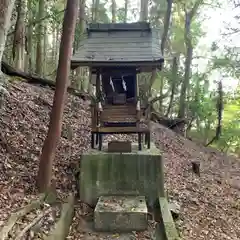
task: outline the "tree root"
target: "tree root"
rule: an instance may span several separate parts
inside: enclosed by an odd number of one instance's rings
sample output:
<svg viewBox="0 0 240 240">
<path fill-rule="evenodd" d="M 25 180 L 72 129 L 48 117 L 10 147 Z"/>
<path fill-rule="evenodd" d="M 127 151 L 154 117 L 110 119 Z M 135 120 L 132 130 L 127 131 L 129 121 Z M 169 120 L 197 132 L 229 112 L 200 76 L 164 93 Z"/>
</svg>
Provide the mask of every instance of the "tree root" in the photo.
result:
<svg viewBox="0 0 240 240">
<path fill-rule="evenodd" d="M 0 240 L 5 240 L 7 237 L 9 233 L 17 221 L 24 216 L 33 210 L 40 208 L 44 201 L 45 197 L 45 195 L 41 195 L 39 199 L 33 201 L 29 204 L 26 206 L 22 208 L 18 211 L 14 213 L 13 212 L 7 221 L 6 225 L 4 226 L 3 227 L 0 232 Z"/>
<path fill-rule="evenodd" d="M 21 240 L 26 233 L 41 220 L 45 215 L 49 214 L 52 210 L 53 209 L 49 208 L 42 213 L 29 224 L 24 228 L 16 238 L 15 240 Z"/>
</svg>

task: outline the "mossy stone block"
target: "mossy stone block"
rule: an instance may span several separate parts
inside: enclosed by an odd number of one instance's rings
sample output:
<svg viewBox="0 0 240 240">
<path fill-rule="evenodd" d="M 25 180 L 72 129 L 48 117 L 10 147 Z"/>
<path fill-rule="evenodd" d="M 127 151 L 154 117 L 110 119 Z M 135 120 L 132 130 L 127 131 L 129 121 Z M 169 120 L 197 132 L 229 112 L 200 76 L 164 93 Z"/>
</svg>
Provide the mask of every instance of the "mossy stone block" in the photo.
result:
<svg viewBox="0 0 240 240">
<path fill-rule="evenodd" d="M 145 197 L 141 196 L 103 196 L 99 198 L 99 199 L 94 212 L 94 226 L 97 231 L 112 232 L 123 232 L 140 231 L 145 231 L 148 227 L 148 222 L 147 215 L 148 211 L 145 199 Z"/>
<path fill-rule="evenodd" d="M 151 205 L 155 202 L 159 195 L 164 197 L 163 166 L 163 160 L 160 151 L 152 144 L 152 148 L 139 151 L 137 149 L 137 144 L 132 144 L 132 153 L 111 153 L 107 152 L 107 146 L 103 147 L 103 151 L 92 149 L 82 155 L 80 163 L 80 182 L 79 187 L 81 200 L 91 205 L 95 206 L 99 197 L 101 196 L 116 195 L 138 195 L 145 196 L 148 204 Z"/>
</svg>

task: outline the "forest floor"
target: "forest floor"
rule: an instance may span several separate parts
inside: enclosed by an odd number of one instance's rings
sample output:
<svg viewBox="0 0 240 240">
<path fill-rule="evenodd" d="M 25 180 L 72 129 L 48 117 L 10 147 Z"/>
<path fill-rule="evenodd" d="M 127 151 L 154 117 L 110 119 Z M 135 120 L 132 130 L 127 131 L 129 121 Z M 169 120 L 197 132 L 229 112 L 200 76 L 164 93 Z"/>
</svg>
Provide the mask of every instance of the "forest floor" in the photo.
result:
<svg viewBox="0 0 240 240">
<path fill-rule="evenodd" d="M 153 136 L 157 146 L 164 151 L 166 188 L 170 198 L 177 201 L 181 207 L 180 218 L 177 223 L 183 239 L 190 240 L 200 239 L 213 240 L 236 240 L 240 238 L 240 162 L 233 157 L 225 155 L 214 149 L 203 147 L 174 133 L 170 130 L 158 124 L 153 123 Z M 18 82 L 9 84 L 8 89 L 10 95 L 6 97 L 5 104 L 0 114 L 0 228 L 12 212 L 25 205 L 38 196 L 35 187 L 35 182 L 41 149 L 46 135 L 53 96 L 53 91 L 50 89 Z M 81 154 L 90 147 L 90 120 L 89 103 L 68 94 L 64 115 L 62 136 L 57 151 L 54 166 L 54 179 L 56 183 L 57 192 L 60 199 L 65 199 L 70 192 L 76 192 L 75 181 L 73 171 L 75 167 L 79 162 Z M 99 239 L 99 236 L 84 229 L 83 216 L 91 216 L 91 210 L 79 203 L 76 206 L 75 216 L 68 239 Z M 41 223 L 46 225 L 46 221 L 50 225 L 59 215 L 59 207 L 57 204 Z M 201 177 L 194 175 L 191 170 L 191 160 L 199 160 L 201 164 Z M 149 239 L 148 233 L 136 234 L 134 239 Z M 25 219 L 17 229 L 11 231 L 18 231 L 24 228 L 27 220 Z M 28 221 L 33 220 L 40 210 L 28 216 Z M 33 232 L 27 239 L 40 239 Z M 48 232 L 49 228 L 45 226 L 43 235 Z M 12 232 L 12 240 L 16 233 Z M 118 236 L 113 237 L 103 239 L 113 239 Z"/>
</svg>

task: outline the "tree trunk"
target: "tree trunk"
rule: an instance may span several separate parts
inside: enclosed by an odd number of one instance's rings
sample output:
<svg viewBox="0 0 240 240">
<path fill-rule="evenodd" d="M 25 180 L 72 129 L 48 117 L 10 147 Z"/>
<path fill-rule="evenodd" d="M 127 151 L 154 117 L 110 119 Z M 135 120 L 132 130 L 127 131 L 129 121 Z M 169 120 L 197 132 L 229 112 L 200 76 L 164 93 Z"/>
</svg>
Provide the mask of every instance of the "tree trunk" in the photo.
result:
<svg viewBox="0 0 240 240">
<path fill-rule="evenodd" d="M 15 36 L 11 35 L 8 35 L 6 39 L 6 43 L 9 43 L 5 45 L 4 52 L 2 59 L 2 61 L 5 61 L 11 64 L 12 64 L 12 51 L 8 48 L 11 48 L 13 44 L 12 44 L 13 42 L 13 37 Z M 10 46 L 8 47 L 7 45 L 12 45 Z"/>
<path fill-rule="evenodd" d="M 116 23 L 116 19 L 117 9 L 116 0 L 112 0 L 112 23 Z"/>
<path fill-rule="evenodd" d="M 156 79 L 157 75 L 157 70 L 155 67 L 152 71 L 150 79 L 151 80 L 147 82 L 147 96 L 150 97 L 151 95 L 151 93 L 152 87 Z"/>
<path fill-rule="evenodd" d="M 189 10 L 185 9 L 185 25 L 184 38 L 186 49 L 185 67 L 184 80 L 182 84 L 180 98 L 180 104 L 178 114 L 178 118 L 183 118 L 185 117 L 186 107 L 186 95 L 189 85 L 189 83 L 191 75 L 191 67 L 193 55 L 193 50 L 191 32 L 191 23 L 196 14 L 197 10 L 198 10 L 200 5 L 203 1 L 204 0 L 197 0 L 191 10 Z"/>
<path fill-rule="evenodd" d="M 80 36 L 79 43 L 77 44 L 81 43 L 84 37 L 83 36 L 86 26 L 85 18 L 86 14 L 85 12 L 86 0 L 82 0 L 81 3 L 81 5 L 79 11 L 79 15 L 80 23 L 79 21 L 80 29 Z M 83 67 L 82 66 L 80 75 L 83 82 L 81 82 L 83 86 L 84 87 L 80 87 L 84 90 L 85 90 L 85 86 L 86 86 L 91 83 L 90 82 L 86 80 L 85 82 L 86 74 L 87 71 L 88 73 L 88 67 Z"/>
<path fill-rule="evenodd" d="M 129 0 L 125 0 L 125 4 L 124 13 L 124 23 L 126 23 L 128 19 L 127 20 L 128 16 L 128 8 Z"/>
<path fill-rule="evenodd" d="M 24 62 L 25 42 L 25 28 L 24 24 L 26 12 L 26 0 L 18 0 L 17 3 L 17 18 L 15 26 L 15 30 L 13 46 L 13 59 L 15 63 L 15 65 L 14 63 L 16 69 L 23 70 L 24 66 Z"/>
<path fill-rule="evenodd" d="M 51 50 L 52 56 L 52 62 L 55 63 L 56 62 L 55 55 L 56 45 L 55 47 L 56 43 L 56 25 L 54 22 L 52 25 L 52 34 L 53 38 L 52 43 L 52 52 Z M 55 64 L 54 65 L 55 67 Z"/>
<path fill-rule="evenodd" d="M 186 107 L 186 96 L 187 90 L 189 86 L 189 82 L 191 75 L 191 68 L 193 49 L 191 39 L 191 34 L 190 30 L 191 26 L 191 21 L 190 16 L 188 12 L 185 12 L 185 34 L 184 32 L 185 40 L 186 51 L 185 66 L 184 79 L 182 84 L 180 98 L 180 104 L 178 114 L 178 118 L 183 118 L 185 117 Z"/>
<path fill-rule="evenodd" d="M 77 27 L 77 32 L 78 36 L 75 36 L 75 41 L 76 39 L 75 46 L 77 50 L 78 48 L 81 43 L 85 29 L 85 6 L 86 2 L 85 0 L 81 0 L 80 3 L 79 9 L 78 16 L 79 21 Z M 84 89 L 83 85 L 84 74 L 86 67 L 81 67 L 77 68 L 75 73 L 76 73 L 75 77 L 73 81 L 74 82 L 73 84 L 76 88 L 80 90 Z"/>
<path fill-rule="evenodd" d="M 149 0 L 141 0 L 141 5 L 140 16 L 140 20 L 141 22 L 149 20 L 148 19 L 148 4 Z"/>
<path fill-rule="evenodd" d="M 16 0 L 5 0 L 0 2 L 0 40 L 0 63 L 1 65 L 4 50 L 6 41 L 7 35 L 10 25 L 11 16 L 15 1 Z M 2 79 L 2 73 L 0 68 L 0 84 Z"/>
<path fill-rule="evenodd" d="M 61 40 L 59 62 L 57 71 L 56 84 L 56 88 L 54 96 L 52 111 L 51 113 L 48 133 L 44 143 L 40 160 L 39 170 L 37 178 L 37 182 L 38 186 L 40 192 L 44 192 L 49 189 L 51 184 L 52 172 L 52 167 L 57 145 L 61 136 L 62 120 L 67 89 L 68 82 L 68 78 L 70 73 L 70 61 L 72 53 L 72 48 L 75 29 L 76 24 L 78 4 L 78 0 L 68 0 L 64 16 L 62 36 Z"/>
<path fill-rule="evenodd" d="M 79 4 L 78 21 L 78 23 L 76 27 L 76 31 L 74 36 L 74 40 L 73 55 L 78 50 L 79 46 L 80 43 L 83 38 L 83 36 L 85 29 L 85 22 L 86 18 L 85 14 L 86 0 L 80 0 L 79 2 L 80 6 Z"/>
<path fill-rule="evenodd" d="M 159 81 L 160 83 L 159 93 L 161 97 L 163 95 L 164 85 L 164 77 L 162 76 L 161 75 Z M 163 98 L 159 99 L 158 103 L 159 103 L 158 109 L 159 113 L 162 113 L 164 111 L 163 108 L 163 99 L 161 99 Z"/>
<path fill-rule="evenodd" d="M 43 53 L 43 60 L 44 58 L 43 65 L 43 75 L 45 75 L 47 73 L 48 69 L 47 70 L 48 62 L 47 64 L 48 58 L 48 37 L 47 28 L 48 27 L 44 26 L 44 34 L 43 39 L 44 37 L 43 51 L 44 55 Z"/>
<path fill-rule="evenodd" d="M 33 44 L 32 38 L 33 36 L 33 25 L 30 23 L 33 21 L 32 4 L 32 0 L 28 0 L 27 6 L 28 12 L 28 19 L 27 36 L 26 46 L 27 52 L 27 56 L 25 62 L 25 69 L 26 73 L 27 71 L 31 73 L 33 72 L 32 56 L 33 48 L 32 44 Z"/>
<path fill-rule="evenodd" d="M 91 13 L 91 19 L 94 24 L 95 20 L 95 0 L 92 0 L 92 4 Z"/>
<path fill-rule="evenodd" d="M 100 0 L 95 0 L 94 3 L 93 12 L 94 10 L 93 18 L 93 22 L 95 22 L 95 23 L 99 21 L 99 8 Z"/>
<path fill-rule="evenodd" d="M 171 91 L 170 99 L 167 111 L 165 116 L 168 117 L 172 108 L 174 97 L 176 89 L 178 78 L 177 80 L 178 76 L 178 70 L 179 60 L 179 56 L 173 58 L 172 69 L 171 84 L 172 84 Z"/>
<path fill-rule="evenodd" d="M 37 38 L 36 55 L 36 73 L 41 76 L 42 76 L 43 70 L 43 33 L 44 29 L 43 24 L 43 20 L 42 20 L 44 16 L 45 11 L 44 6 L 44 0 L 39 0 L 38 9 L 38 15 L 37 20 L 38 18 L 37 34 Z"/>
<path fill-rule="evenodd" d="M 161 50 L 163 55 L 164 55 L 164 51 L 166 42 L 167 40 L 168 34 L 170 23 L 171 16 L 172 10 L 172 8 L 173 0 L 167 0 L 167 8 L 164 18 L 164 30 L 162 35 L 161 44 Z"/>
<path fill-rule="evenodd" d="M 87 91 L 90 96 L 93 94 L 93 86 L 91 82 L 92 76 L 91 70 L 89 70 L 89 75 L 88 80 L 89 78 L 88 82 L 89 80 L 88 86 L 88 90 Z"/>
<path fill-rule="evenodd" d="M 59 26 L 60 25 L 56 24 L 56 31 L 55 46 L 55 52 L 54 50 L 55 54 L 55 63 L 57 64 L 58 63 L 59 49 L 59 44 L 58 43 L 60 31 Z"/>
<path fill-rule="evenodd" d="M 76 49 L 80 48 L 79 47 L 79 43 L 80 44 L 83 38 L 83 36 L 85 29 L 86 26 L 85 21 L 85 16 L 86 16 L 85 14 L 86 0 L 81 0 L 80 3 L 78 16 L 79 18 L 79 41 L 77 42 Z"/>
</svg>

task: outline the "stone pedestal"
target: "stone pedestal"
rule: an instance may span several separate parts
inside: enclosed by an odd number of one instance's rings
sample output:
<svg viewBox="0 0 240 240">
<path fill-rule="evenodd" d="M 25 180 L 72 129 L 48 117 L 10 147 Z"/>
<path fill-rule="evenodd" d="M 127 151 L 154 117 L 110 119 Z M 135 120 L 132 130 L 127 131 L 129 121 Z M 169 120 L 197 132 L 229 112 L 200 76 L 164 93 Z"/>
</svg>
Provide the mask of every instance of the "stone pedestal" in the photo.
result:
<svg viewBox="0 0 240 240">
<path fill-rule="evenodd" d="M 109 153 L 107 150 L 107 145 L 103 145 L 103 151 L 99 151 L 95 149 L 92 149 L 82 155 L 80 162 L 80 182 L 79 187 L 81 200 L 91 205 L 96 206 L 99 196 L 120 195 L 138 195 L 145 196 L 149 206 L 153 206 L 153 204 L 159 195 L 164 197 L 163 166 L 163 162 L 160 151 L 152 144 L 151 149 L 143 149 L 142 151 L 138 151 L 137 144 L 132 144 L 132 153 Z"/>
<path fill-rule="evenodd" d="M 148 224 L 147 215 L 148 211 L 145 199 L 145 197 L 141 196 L 103 196 L 99 198 L 99 199 L 94 212 L 94 226 L 97 231 L 112 232 L 124 232 L 139 231 L 143 231 L 148 228 Z"/>
</svg>

